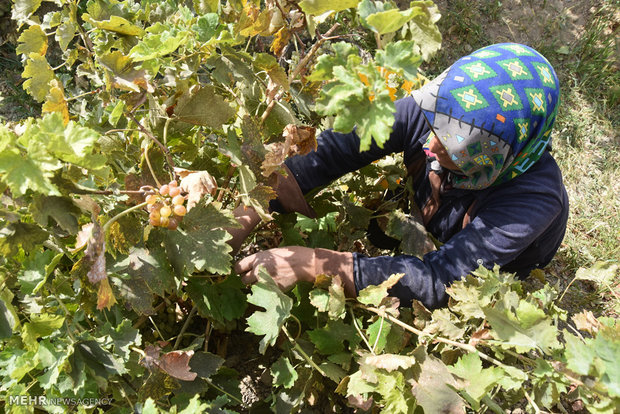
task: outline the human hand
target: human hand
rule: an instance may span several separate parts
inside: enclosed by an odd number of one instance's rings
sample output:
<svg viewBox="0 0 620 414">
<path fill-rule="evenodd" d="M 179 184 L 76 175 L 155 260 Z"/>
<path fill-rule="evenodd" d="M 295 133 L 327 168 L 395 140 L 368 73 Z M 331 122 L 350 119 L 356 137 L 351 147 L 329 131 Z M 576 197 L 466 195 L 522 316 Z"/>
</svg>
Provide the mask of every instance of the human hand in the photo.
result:
<svg viewBox="0 0 620 414">
<path fill-rule="evenodd" d="M 257 281 L 258 266 L 262 265 L 282 290 L 287 291 L 294 287 L 297 282 L 302 281 L 314 282 L 317 275 L 324 274 L 341 277 L 346 296 L 354 297 L 356 292 L 353 280 L 353 255 L 320 248 L 315 249 L 298 246 L 288 246 L 290 247 L 275 248 L 253 254 L 239 261 L 235 266 L 235 271 L 240 275 L 243 282 L 249 284 Z"/>
<path fill-rule="evenodd" d="M 227 242 L 233 249 L 233 254 L 237 252 L 249 234 L 256 226 L 262 220 L 254 208 L 245 206 L 241 204 L 232 212 L 235 218 L 241 226 L 240 228 L 225 228 L 226 231 L 232 235 L 232 239 Z"/>
<path fill-rule="evenodd" d="M 298 246 L 288 246 L 290 247 L 275 248 L 255 253 L 240 260 L 235 266 L 235 270 L 245 284 L 249 284 L 257 282 L 258 266 L 262 265 L 265 269 L 272 277 L 276 283 L 283 291 L 287 291 L 293 288 L 296 283 L 300 281 L 306 281 L 313 282 L 315 277 L 315 256 L 314 249 Z"/>
</svg>

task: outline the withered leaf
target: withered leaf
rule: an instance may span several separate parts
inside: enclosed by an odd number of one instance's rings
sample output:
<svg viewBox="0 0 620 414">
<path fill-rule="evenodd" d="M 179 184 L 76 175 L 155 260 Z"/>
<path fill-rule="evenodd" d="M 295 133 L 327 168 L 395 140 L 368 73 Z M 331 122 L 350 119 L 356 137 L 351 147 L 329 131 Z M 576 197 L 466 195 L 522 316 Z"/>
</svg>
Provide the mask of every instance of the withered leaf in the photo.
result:
<svg viewBox="0 0 620 414">
<path fill-rule="evenodd" d="M 213 197 L 217 190 L 217 183 L 214 177 L 210 175 L 207 171 L 194 171 L 177 168 L 175 168 L 175 172 L 181 177 L 180 188 L 188 194 L 187 201 L 187 209 L 189 210 L 195 206 L 201 199 L 204 195 L 209 194 Z"/>
</svg>

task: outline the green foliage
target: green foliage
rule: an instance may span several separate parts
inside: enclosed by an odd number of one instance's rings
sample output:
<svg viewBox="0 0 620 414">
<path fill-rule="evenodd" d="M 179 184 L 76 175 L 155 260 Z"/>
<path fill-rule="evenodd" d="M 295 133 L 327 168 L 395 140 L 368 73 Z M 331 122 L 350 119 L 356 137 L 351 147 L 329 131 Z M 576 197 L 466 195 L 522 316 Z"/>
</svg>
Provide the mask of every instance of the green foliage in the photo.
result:
<svg viewBox="0 0 620 414">
<path fill-rule="evenodd" d="M 295 412 L 322 404 L 344 412 L 352 404 L 391 413 L 484 411 L 487 407 L 505 409 L 517 400 L 548 409 L 569 398 L 579 397 L 592 412 L 610 412 L 619 401 L 618 326 L 614 320 L 583 318 L 580 336 L 557 328 L 568 316 L 555 304 L 559 294 L 550 286 L 528 294 L 512 276 L 482 268 L 450 287 L 450 308 L 430 312 L 417 303 L 405 310 L 387 293 L 401 275 L 362 290 L 357 300 L 346 300 L 340 279 L 320 275 L 315 285 L 301 284 L 291 294 L 282 293 L 263 268 L 258 282 L 248 289 L 232 270 L 233 256 L 228 229 L 238 226 L 231 212 L 240 200 L 254 207 L 265 221 L 275 218 L 283 232 L 280 240 L 268 223 L 254 238 L 270 246 L 291 244 L 353 250 L 364 236 L 380 194 L 401 187 L 397 156 L 371 165 L 315 196 L 319 219 L 269 214 L 268 203 L 275 196 L 269 176 L 294 149 L 279 158 L 274 150 L 285 143 L 284 129 L 291 124 L 308 130 L 331 123 L 340 132 L 356 130 L 364 150 L 387 141 L 393 121 L 394 99 L 405 96 L 404 81 L 416 77 L 418 66 L 439 48 L 438 13 L 431 1 L 416 1 L 403 11 L 391 2 L 303 0 L 298 6 L 287 2 L 82 0 L 55 1 L 53 9 L 40 9 L 41 0 L 15 0 L 11 14 L 20 27 L 18 53 L 22 55 L 24 90 L 42 104 L 43 116 L 0 126 L 0 379 L 5 412 L 23 412 L 33 408 L 7 404 L 5 396 L 43 395 L 49 398 L 110 398 L 96 409 L 106 412 L 178 413 L 247 411 L 249 401 L 240 391 L 247 375 L 233 359 L 259 360 L 262 374 L 272 376 L 272 386 L 259 405 L 281 412 Z M 172 179 L 178 181 L 188 212 L 174 216 L 177 229 L 149 222 L 144 198 Z M 383 222 L 386 233 L 401 240 L 400 251 L 418 255 L 420 229 L 396 208 L 397 200 Z M 577 276 L 607 286 L 616 267 L 602 266 L 579 272 Z M 49 405 L 40 409 L 56 413 L 66 408 Z"/>
</svg>

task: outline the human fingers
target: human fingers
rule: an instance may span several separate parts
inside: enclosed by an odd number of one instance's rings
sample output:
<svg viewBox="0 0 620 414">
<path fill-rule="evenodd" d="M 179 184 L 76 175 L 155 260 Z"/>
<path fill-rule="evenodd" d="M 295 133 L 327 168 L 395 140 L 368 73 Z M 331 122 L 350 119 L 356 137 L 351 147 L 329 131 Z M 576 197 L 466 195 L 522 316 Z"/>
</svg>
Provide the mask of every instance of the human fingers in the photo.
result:
<svg viewBox="0 0 620 414">
<path fill-rule="evenodd" d="M 247 272 L 248 272 L 254 268 L 254 264 L 256 260 L 256 254 L 252 254 L 240 260 L 235 264 L 234 269 L 237 274 L 241 275 Z"/>
<path fill-rule="evenodd" d="M 242 282 L 247 285 L 255 283 L 257 280 L 256 271 L 257 270 L 253 269 L 241 275 L 240 276 Z"/>
</svg>

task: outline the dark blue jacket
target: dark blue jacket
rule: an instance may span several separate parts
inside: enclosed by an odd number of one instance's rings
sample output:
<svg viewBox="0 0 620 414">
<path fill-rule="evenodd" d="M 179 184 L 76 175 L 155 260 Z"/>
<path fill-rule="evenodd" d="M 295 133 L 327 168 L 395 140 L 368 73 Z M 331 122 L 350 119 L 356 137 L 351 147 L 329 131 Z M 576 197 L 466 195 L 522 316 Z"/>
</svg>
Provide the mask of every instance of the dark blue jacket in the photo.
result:
<svg viewBox="0 0 620 414">
<path fill-rule="evenodd" d="M 417 299 L 430 309 L 445 306 L 447 302 L 445 287 L 475 269 L 481 264 L 490 269 L 496 263 L 505 271 L 514 272 L 524 278 L 532 269 L 544 266 L 550 262 L 560 245 L 565 232 L 569 206 L 560 170 L 549 152 L 545 152 L 538 162 L 526 172 L 506 183 L 481 190 L 450 189 L 441 193 L 441 206 L 426 227 L 428 231 L 445 244 L 438 250 L 426 254 L 422 260 L 409 255 L 370 257 L 354 253 L 354 282 L 357 290 L 380 283 L 392 274 L 401 273 L 406 274 L 390 293 L 400 299 L 402 305 L 408 305 L 412 299 Z M 429 133 L 429 128 L 418 106 L 411 97 L 396 102 L 395 121 L 392 134 L 382 150 L 374 144 L 369 151 L 359 153 L 359 139 L 354 133 L 344 134 L 326 131 L 319 136 L 317 150 L 306 155 L 293 157 L 285 163 L 293 173 L 304 194 L 347 173 L 358 169 L 388 154 L 403 151 L 406 165 L 423 155 L 422 147 Z M 416 203 L 422 208 L 430 194 L 428 169 L 414 185 Z M 463 218 L 475 199 L 475 204 L 471 212 L 471 222 L 463 229 Z"/>
</svg>

